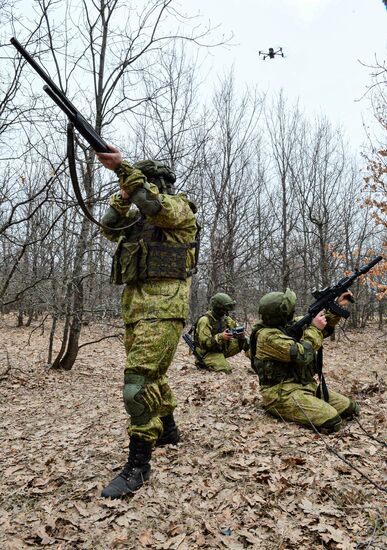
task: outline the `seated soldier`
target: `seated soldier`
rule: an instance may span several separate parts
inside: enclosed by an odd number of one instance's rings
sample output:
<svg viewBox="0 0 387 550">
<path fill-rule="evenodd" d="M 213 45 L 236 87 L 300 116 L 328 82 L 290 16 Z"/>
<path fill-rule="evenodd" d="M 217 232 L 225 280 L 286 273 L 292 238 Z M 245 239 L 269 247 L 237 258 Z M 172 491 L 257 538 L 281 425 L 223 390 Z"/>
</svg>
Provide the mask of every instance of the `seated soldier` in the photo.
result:
<svg viewBox="0 0 387 550">
<path fill-rule="evenodd" d="M 340 317 L 329 311 L 320 312 L 304 330 L 299 342 L 287 335 L 286 328 L 296 322 L 294 315 L 296 300 L 296 294 L 288 289 L 284 292 L 272 292 L 263 296 L 259 302 L 258 311 L 262 318 L 253 328 L 251 336 L 252 366 L 259 376 L 260 388 L 264 406 L 267 411 L 277 417 L 311 427 L 311 422 L 320 432 L 327 433 L 338 431 L 342 425 L 342 419 L 351 417 L 358 414 L 359 408 L 356 402 L 330 389 L 327 396 L 328 402 L 318 396 L 320 392 L 315 379 L 317 363 L 317 351 L 323 346 L 323 339 L 334 331 L 334 326 L 339 322 Z M 352 293 L 346 292 L 337 298 L 338 305 L 342 306 L 347 304 Z"/>
<path fill-rule="evenodd" d="M 235 307 L 236 303 L 229 295 L 222 293 L 217 293 L 210 299 L 210 309 L 206 314 L 199 318 L 195 325 L 194 336 L 194 340 L 197 354 L 202 357 L 202 361 L 195 364 L 200 368 L 207 368 L 212 371 L 229 373 L 232 369 L 226 358 L 233 356 L 243 350 L 247 351 L 249 348 L 249 341 L 244 332 L 244 327 L 238 331 L 238 334 L 232 334 L 232 329 L 237 328 L 237 323 L 229 314 Z"/>
</svg>

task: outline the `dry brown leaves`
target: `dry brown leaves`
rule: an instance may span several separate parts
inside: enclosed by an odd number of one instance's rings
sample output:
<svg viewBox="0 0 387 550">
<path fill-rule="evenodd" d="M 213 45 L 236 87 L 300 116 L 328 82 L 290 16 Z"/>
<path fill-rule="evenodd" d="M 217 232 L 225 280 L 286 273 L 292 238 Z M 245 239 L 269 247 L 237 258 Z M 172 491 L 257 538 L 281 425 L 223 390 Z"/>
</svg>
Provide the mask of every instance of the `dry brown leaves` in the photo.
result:
<svg viewBox="0 0 387 550">
<path fill-rule="evenodd" d="M 31 329 L 14 329 L 12 317 L 0 319 L 1 471 L 0 492 L 1 496 L 0 547 L 9 550 L 45 547 L 59 549 L 147 549 L 172 550 L 212 549 L 328 549 L 332 550 L 381 549 L 387 545 L 383 525 L 385 494 L 327 450 L 322 440 L 314 432 L 268 417 L 260 406 L 257 378 L 243 356 L 234 358 L 232 375 L 217 374 L 196 370 L 184 344 L 180 345 L 170 372 L 170 382 L 180 402 L 175 415 L 184 436 L 178 446 L 157 449 L 152 457 L 152 479 L 130 500 L 108 501 L 99 497 L 101 488 L 125 463 L 127 451 L 126 418 L 121 401 L 122 370 L 124 355 L 118 340 L 107 340 L 82 349 L 72 372 L 57 372 L 45 370 L 46 336 L 36 331 L 28 346 Z M 376 439 L 385 439 L 386 338 L 378 330 L 368 329 L 326 345 L 325 355 L 327 379 L 338 390 L 355 396 L 362 406 L 361 425 Z M 385 448 L 375 439 L 369 438 L 356 423 L 349 423 L 341 433 L 328 438 L 328 443 L 381 487 L 385 471 Z M 100 327 L 86 328 L 82 340 L 91 341 L 104 333 Z"/>
</svg>

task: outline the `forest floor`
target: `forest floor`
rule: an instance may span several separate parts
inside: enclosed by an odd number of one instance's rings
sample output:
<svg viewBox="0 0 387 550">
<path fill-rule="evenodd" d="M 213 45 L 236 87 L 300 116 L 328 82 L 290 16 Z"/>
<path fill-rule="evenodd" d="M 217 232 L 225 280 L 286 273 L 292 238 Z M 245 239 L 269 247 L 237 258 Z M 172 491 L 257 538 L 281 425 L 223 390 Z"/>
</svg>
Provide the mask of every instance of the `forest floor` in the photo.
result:
<svg viewBox="0 0 387 550">
<path fill-rule="evenodd" d="M 357 399 L 361 406 L 360 425 L 350 421 L 339 434 L 320 436 L 305 428 L 279 421 L 265 413 L 260 404 L 258 380 L 243 354 L 232 359 L 233 371 L 229 376 L 196 369 L 184 343 L 180 344 L 169 373 L 171 385 L 180 403 L 174 414 L 183 436 L 179 445 L 155 449 L 152 460 L 151 480 L 130 499 L 113 501 L 99 497 L 102 487 L 123 467 L 127 454 L 126 417 L 121 399 L 124 353 L 118 337 L 82 348 L 73 370 L 68 372 L 48 370 L 46 366 L 48 329 L 16 328 L 13 316 L 5 316 L 0 319 L 0 411 L 1 417 L 0 548 L 6 550 L 44 547 L 58 549 L 136 549 L 184 550 L 205 549 L 318 549 L 369 550 L 387 548 L 384 508 L 386 500 L 385 470 L 386 460 L 386 409 L 387 353 L 386 334 L 372 327 L 358 332 L 338 332 L 337 342 L 328 341 L 324 349 L 326 378 L 332 387 Z M 82 342 L 93 340 L 118 330 L 87 326 L 83 329 Z"/>
</svg>

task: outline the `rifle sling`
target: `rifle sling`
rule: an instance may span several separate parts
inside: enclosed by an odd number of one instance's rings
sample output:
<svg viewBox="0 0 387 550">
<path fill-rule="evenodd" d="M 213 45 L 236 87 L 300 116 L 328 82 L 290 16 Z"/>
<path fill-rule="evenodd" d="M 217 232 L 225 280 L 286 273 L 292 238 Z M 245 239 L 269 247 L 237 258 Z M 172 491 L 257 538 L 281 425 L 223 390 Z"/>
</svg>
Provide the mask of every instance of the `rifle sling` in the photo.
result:
<svg viewBox="0 0 387 550">
<path fill-rule="evenodd" d="M 122 227 L 109 227 L 96 220 L 88 209 L 83 199 L 77 175 L 75 158 L 74 135 L 74 124 L 70 121 L 67 126 L 67 153 L 70 175 L 72 184 L 76 198 L 81 209 L 85 215 L 91 222 L 104 229 L 111 231 L 121 231 L 129 228 L 136 224 L 142 218 L 141 216 L 129 225 Z"/>
<path fill-rule="evenodd" d="M 328 403 L 329 401 L 329 393 L 328 389 L 323 372 L 322 373 L 323 365 L 323 349 L 322 347 L 317 351 L 316 366 L 316 370 L 319 380 L 319 384 L 316 393 L 316 397 L 321 398 Z"/>
</svg>

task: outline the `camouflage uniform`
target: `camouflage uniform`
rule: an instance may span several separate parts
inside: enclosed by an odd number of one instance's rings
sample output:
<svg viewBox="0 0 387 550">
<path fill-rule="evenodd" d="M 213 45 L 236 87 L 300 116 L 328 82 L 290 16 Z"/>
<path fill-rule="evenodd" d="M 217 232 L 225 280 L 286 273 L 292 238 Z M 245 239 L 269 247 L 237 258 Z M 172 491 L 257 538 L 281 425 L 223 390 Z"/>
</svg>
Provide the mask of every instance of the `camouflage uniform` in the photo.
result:
<svg viewBox="0 0 387 550">
<path fill-rule="evenodd" d="M 161 262 L 167 264 L 172 260 L 175 243 L 183 244 L 187 250 L 184 268 L 188 274 L 195 265 L 195 250 L 191 243 L 195 243 L 197 228 L 194 207 L 183 194 L 177 195 L 161 194 L 157 186 L 149 183 L 150 193 L 160 200 L 161 208 L 154 216 L 148 216 L 131 227 L 120 231 L 103 230 L 105 237 L 118 243 L 116 252 L 113 259 L 112 282 L 119 283 L 126 283 L 122 296 L 122 317 L 126 327 L 125 346 L 127 357 L 125 371 L 125 384 L 133 378 L 135 384 L 145 387 L 145 410 L 138 415 L 128 409 L 131 419 L 128 429 L 129 435 L 136 435 L 148 441 L 156 441 L 164 429 L 159 418 L 172 412 L 176 405 L 176 401 L 168 384 L 166 373 L 174 355 L 188 312 L 190 277 L 185 279 L 157 277 L 157 266 L 152 265 L 154 272 L 150 278 L 145 271 L 140 281 L 136 272 L 144 257 L 143 233 L 149 233 L 156 228 L 162 243 L 166 243 L 166 249 L 156 249 L 156 253 Z M 128 202 L 121 199 L 120 193 L 115 193 L 110 200 L 110 206 L 115 212 L 108 211 L 103 221 L 109 226 L 128 226 L 140 216 Z M 120 187 L 128 193 L 146 181 L 144 174 L 124 161 L 117 172 L 120 179 Z M 135 256 L 135 261 L 130 261 Z"/>
<path fill-rule="evenodd" d="M 222 335 L 225 330 L 235 328 L 238 323 L 227 314 L 234 309 L 236 304 L 234 300 L 224 293 L 218 293 L 211 297 L 210 303 L 211 309 L 195 323 L 194 340 L 196 351 L 202 358 L 202 364 L 197 363 L 197 365 L 213 371 L 230 373 L 232 369 L 226 358 L 233 356 L 243 350 L 249 350 L 248 338 L 233 338 L 229 340 L 224 340 Z"/>
<path fill-rule="evenodd" d="M 149 463 L 152 447 L 160 442 L 166 429 L 165 418 L 171 421 L 175 436 L 178 432 L 172 416 L 176 400 L 168 383 L 167 370 L 173 358 L 188 312 L 191 275 L 196 262 L 196 240 L 198 228 L 195 215 L 196 209 L 184 194 L 174 195 L 160 191 L 158 186 L 148 182 L 141 170 L 124 160 L 116 172 L 119 177 L 120 187 L 130 195 L 131 202 L 136 190 L 144 191 L 144 196 L 140 197 L 141 213 L 117 193 L 110 198 L 110 207 L 101 221 L 108 227 L 122 227 L 121 231 L 103 229 L 103 236 L 118 243 L 112 265 L 112 283 L 125 284 L 122 296 L 122 317 L 126 327 L 125 338 L 126 360 L 123 395 L 125 407 L 130 417 L 128 432 L 130 437 L 129 460 L 124 470 L 103 492 L 103 496 L 117 498 L 138 488 L 149 475 Z M 141 444 L 145 450 L 145 456 L 141 456 Z M 133 464 L 138 467 L 133 475 Z"/>
<path fill-rule="evenodd" d="M 335 326 L 341 318 L 330 312 L 326 312 L 327 325 L 322 332 L 313 325 L 306 326 L 299 342 L 286 335 L 286 327 L 294 323 L 297 319 L 293 320 L 296 295 L 288 289 L 285 293 L 271 293 L 264 296 L 260 302 L 260 310 L 263 320 L 255 325 L 252 336 L 252 344 L 255 355 L 252 366 L 259 376 L 263 404 L 267 411 L 280 418 L 308 426 L 312 423 L 319 429 L 328 433 L 340 429 L 343 417 L 349 417 L 358 413 L 358 404 L 329 388 L 329 403 L 316 396 L 318 387 L 315 380 L 316 370 L 316 352 L 322 347 L 324 338 L 333 332 Z M 282 320 L 277 306 L 282 303 Z M 270 317 L 270 300 L 273 313 Z"/>
<path fill-rule="evenodd" d="M 202 356 L 205 367 L 213 371 L 230 373 L 232 369 L 226 358 L 233 356 L 243 350 L 245 342 L 236 338 L 226 341 L 222 340 L 222 333 L 227 329 L 231 329 L 237 327 L 237 322 L 229 316 L 224 316 L 219 319 L 215 318 L 211 310 L 197 320 L 195 331 L 195 343 L 197 347 L 197 352 Z"/>
</svg>

